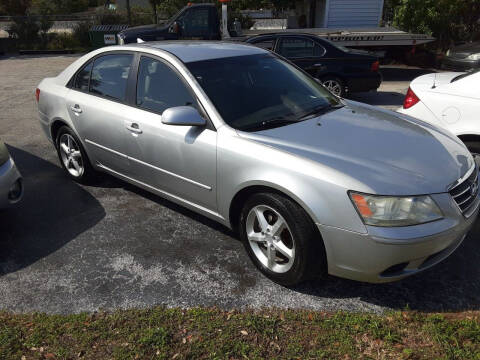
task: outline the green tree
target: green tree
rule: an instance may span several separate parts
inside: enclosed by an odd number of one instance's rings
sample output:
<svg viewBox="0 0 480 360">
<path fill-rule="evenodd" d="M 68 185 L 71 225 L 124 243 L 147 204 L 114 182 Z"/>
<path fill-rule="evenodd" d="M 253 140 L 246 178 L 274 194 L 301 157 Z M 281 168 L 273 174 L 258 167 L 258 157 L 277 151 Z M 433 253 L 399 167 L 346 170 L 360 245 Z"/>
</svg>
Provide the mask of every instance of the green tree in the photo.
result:
<svg viewBox="0 0 480 360">
<path fill-rule="evenodd" d="M 405 31 L 430 34 L 438 39 L 437 44 L 442 48 L 447 48 L 452 42 L 464 40 L 472 40 L 480 31 L 480 24 L 477 22 L 480 17 L 480 1 L 476 0 L 388 0 L 387 5 L 393 9 L 394 17 L 394 25 Z"/>
<path fill-rule="evenodd" d="M 31 4 L 31 0 L 0 0 L 0 14 L 8 15 L 12 16 L 17 15 L 25 15 Z"/>
<path fill-rule="evenodd" d="M 32 12 L 45 15 L 64 14 L 68 14 L 85 11 L 89 8 L 89 0 L 31 0 L 31 5 Z"/>
<path fill-rule="evenodd" d="M 153 19 L 155 24 L 159 23 L 158 22 L 158 18 L 157 7 L 159 5 L 160 1 L 161 0 L 149 0 L 149 2 L 152 8 L 153 14 Z"/>
</svg>

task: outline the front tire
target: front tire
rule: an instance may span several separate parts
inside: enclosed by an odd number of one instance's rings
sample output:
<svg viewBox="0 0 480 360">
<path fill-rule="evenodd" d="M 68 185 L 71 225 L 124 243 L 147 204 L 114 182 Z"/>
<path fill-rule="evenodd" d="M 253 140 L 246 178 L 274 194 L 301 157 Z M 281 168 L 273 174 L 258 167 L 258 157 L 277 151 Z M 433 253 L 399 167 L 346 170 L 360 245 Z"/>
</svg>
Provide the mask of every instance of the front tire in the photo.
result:
<svg viewBox="0 0 480 360">
<path fill-rule="evenodd" d="M 74 132 L 67 126 L 62 126 L 57 133 L 56 144 L 57 154 L 63 169 L 70 178 L 79 183 L 88 184 L 94 177 L 95 171 L 91 165 L 87 155 L 80 141 Z"/>
<path fill-rule="evenodd" d="M 258 193 L 250 197 L 245 204 L 240 216 L 240 235 L 249 256 L 258 269 L 270 279 L 284 286 L 292 286 L 326 273 L 327 264 L 323 242 L 308 214 L 297 204 L 285 196 L 273 193 Z"/>
</svg>

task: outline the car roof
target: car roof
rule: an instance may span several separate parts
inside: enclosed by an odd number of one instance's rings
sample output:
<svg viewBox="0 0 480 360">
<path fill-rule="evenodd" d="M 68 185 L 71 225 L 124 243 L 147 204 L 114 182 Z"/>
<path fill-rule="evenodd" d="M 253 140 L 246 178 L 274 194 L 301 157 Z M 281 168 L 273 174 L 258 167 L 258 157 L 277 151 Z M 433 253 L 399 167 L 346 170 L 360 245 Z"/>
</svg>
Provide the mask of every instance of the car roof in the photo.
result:
<svg viewBox="0 0 480 360">
<path fill-rule="evenodd" d="M 147 42 L 136 45 L 140 48 L 146 47 L 163 50 L 168 52 L 176 56 L 185 63 L 222 58 L 240 56 L 260 54 L 267 54 L 268 51 L 248 44 L 232 42 L 212 41 L 192 41 L 163 41 Z"/>
</svg>

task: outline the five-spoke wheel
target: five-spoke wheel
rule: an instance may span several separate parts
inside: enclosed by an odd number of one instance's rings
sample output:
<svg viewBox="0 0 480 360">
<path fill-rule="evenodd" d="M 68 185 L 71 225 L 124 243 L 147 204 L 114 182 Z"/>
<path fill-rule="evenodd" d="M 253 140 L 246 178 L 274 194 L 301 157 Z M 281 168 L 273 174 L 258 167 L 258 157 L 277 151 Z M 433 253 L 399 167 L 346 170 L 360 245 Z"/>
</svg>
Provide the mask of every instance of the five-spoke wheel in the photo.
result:
<svg viewBox="0 0 480 360">
<path fill-rule="evenodd" d="M 86 153 L 80 141 L 74 132 L 68 126 L 63 126 L 58 131 L 56 137 L 56 145 L 58 156 L 62 166 L 68 175 L 77 182 L 83 183 L 87 183 L 92 179 L 95 172 L 90 163 Z"/>
<path fill-rule="evenodd" d="M 248 254 L 256 266 L 268 277 L 278 283 L 288 286 L 294 285 L 326 272 L 326 257 L 323 242 L 319 233 L 310 217 L 303 208 L 291 199 L 281 194 L 265 192 L 251 195 L 246 202 L 240 215 L 240 234 Z"/>
<path fill-rule="evenodd" d="M 79 177 L 83 175 L 84 171 L 82 156 L 80 151 L 79 146 L 73 137 L 69 133 L 65 133 L 61 135 L 59 140 L 60 152 L 62 160 L 66 170 L 74 177 Z"/>
<path fill-rule="evenodd" d="M 265 205 L 258 205 L 251 209 L 247 217 L 246 224 L 247 237 L 250 245 L 254 253 L 260 262 L 270 270 L 274 272 L 281 273 L 288 271 L 292 267 L 295 256 L 295 241 L 285 219 L 274 209 Z"/>
</svg>

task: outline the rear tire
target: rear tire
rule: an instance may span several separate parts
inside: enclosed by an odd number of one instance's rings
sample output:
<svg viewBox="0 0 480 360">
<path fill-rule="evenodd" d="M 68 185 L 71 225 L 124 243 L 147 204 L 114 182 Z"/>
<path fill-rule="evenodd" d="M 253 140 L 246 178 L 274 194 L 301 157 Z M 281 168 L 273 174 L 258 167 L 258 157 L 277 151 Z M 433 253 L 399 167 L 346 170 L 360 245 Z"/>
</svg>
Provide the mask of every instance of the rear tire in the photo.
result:
<svg viewBox="0 0 480 360">
<path fill-rule="evenodd" d="M 70 178 L 79 183 L 88 184 L 94 180 L 96 173 L 91 164 L 81 142 L 71 128 L 67 126 L 62 126 L 58 131 L 55 144 L 56 146 L 58 156 L 62 167 Z"/>
<path fill-rule="evenodd" d="M 335 95 L 340 97 L 344 97 L 346 93 L 346 89 L 345 85 L 343 81 L 337 77 L 331 76 L 327 76 L 321 79 L 322 83 L 330 92 L 331 92 Z"/>
<path fill-rule="evenodd" d="M 239 228 L 242 241 L 249 256 L 257 268 L 267 277 L 277 283 L 286 286 L 292 286 L 319 276 L 326 274 L 327 262 L 323 242 L 314 224 L 304 209 L 287 197 L 273 193 L 259 193 L 251 196 L 246 202 L 241 213 Z"/>
</svg>

